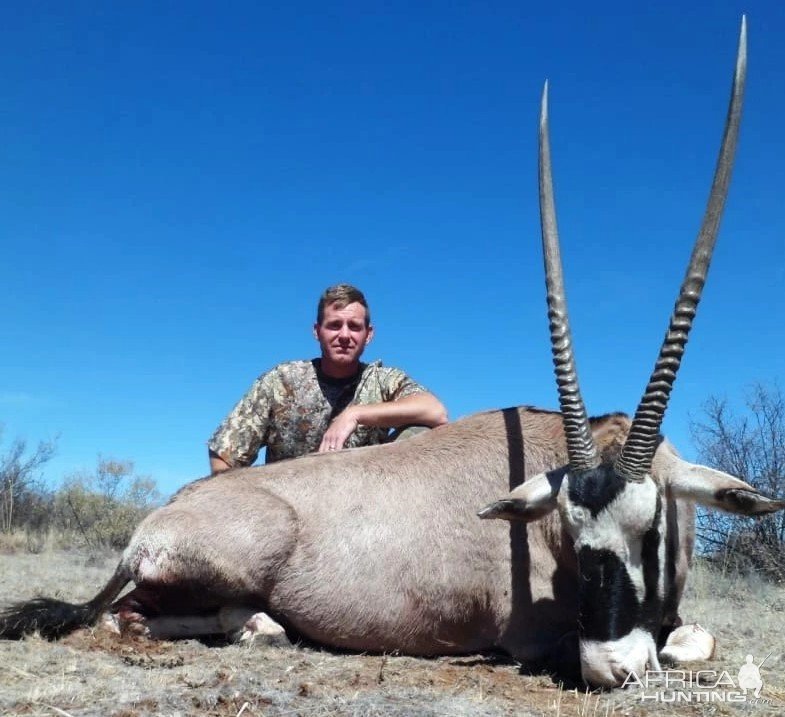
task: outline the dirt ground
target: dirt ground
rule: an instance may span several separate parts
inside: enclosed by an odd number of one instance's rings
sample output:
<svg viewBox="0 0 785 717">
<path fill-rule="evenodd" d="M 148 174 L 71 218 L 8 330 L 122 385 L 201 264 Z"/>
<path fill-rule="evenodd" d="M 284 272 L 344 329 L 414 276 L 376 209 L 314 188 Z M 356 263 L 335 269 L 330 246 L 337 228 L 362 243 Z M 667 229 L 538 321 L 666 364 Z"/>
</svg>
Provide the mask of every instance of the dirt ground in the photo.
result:
<svg viewBox="0 0 785 717">
<path fill-rule="evenodd" d="M 19 642 L 0 641 L 0 714 L 7 716 L 38 715 L 130 717 L 305 715 L 311 716 L 452 715 L 457 716 L 556 715 L 589 717 L 615 715 L 750 715 L 769 717 L 785 715 L 785 586 L 775 586 L 753 579 L 729 578 L 701 568 L 694 571 L 682 611 L 685 620 L 702 624 L 718 638 L 718 653 L 712 661 L 690 667 L 703 670 L 704 689 L 675 686 L 671 689 L 637 688 L 594 694 L 563 686 L 551 676 L 525 674 L 513 661 L 481 656 L 421 659 L 392 655 L 349 655 L 299 646 L 285 648 L 205 645 L 198 641 L 156 642 L 137 637 L 119 637 L 103 630 L 82 630 L 52 644 L 35 636 Z M 72 601 L 90 599 L 112 572 L 117 556 L 92 557 L 83 553 L 50 551 L 37 556 L 23 553 L 0 555 L 0 604 L 44 594 Z M 749 653 L 757 664 L 766 658 L 760 670 L 764 686 L 758 701 L 750 693 L 742 702 L 736 675 Z M 711 685 L 724 670 L 733 684 Z"/>
</svg>

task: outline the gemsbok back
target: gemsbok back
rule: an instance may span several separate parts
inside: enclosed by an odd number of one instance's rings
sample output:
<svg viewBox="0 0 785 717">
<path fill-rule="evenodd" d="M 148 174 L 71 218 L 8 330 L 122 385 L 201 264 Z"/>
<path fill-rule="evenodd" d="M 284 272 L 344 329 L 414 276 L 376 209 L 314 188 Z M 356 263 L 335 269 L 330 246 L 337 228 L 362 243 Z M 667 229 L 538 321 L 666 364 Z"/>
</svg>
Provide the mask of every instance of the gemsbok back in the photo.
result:
<svg viewBox="0 0 785 717">
<path fill-rule="evenodd" d="M 659 431 L 705 280 L 727 192 L 739 128 L 746 67 L 746 29 L 743 21 L 730 105 L 707 211 L 653 372 L 633 419 L 616 413 L 589 420 L 578 387 L 562 277 L 551 174 L 546 85 L 540 119 L 540 198 L 548 309 L 560 412 L 518 407 L 475 415 L 398 443 L 308 456 L 263 467 L 235 470 L 191 483 L 140 523 L 108 584 L 90 601 L 78 606 L 44 597 L 9 607 L 0 614 L 0 637 L 17 638 L 35 631 L 53 639 L 111 612 L 118 627 L 163 637 L 232 632 L 246 637 L 287 633 L 338 649 L 432 655 L 504 650 L 525 663 L 579 664 L 584 681 L 593 686 L 619 686 L 632 670 L 658 669 L 658 647 L 668 653 L 667 637 L 681 624 L 678 609 L 694 546 L 694 503 L 744 515 L 762 515 L 785 507 L 735 477 L 684 461 Z M 709 657 L 683 639 L 670 654 L 684 659 Z M 122 589 L 132 580 L 136 586 L 119 600 Z"/>
</svg>

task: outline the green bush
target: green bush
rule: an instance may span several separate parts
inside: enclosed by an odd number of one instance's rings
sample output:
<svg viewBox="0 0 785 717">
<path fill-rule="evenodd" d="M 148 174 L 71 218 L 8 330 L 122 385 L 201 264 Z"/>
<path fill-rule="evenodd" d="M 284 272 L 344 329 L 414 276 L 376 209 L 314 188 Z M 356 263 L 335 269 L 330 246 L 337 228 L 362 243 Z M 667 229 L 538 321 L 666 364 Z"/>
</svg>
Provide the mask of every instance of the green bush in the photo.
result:
<svg viewBox="0 0 785 717">
<path fill-rule="evenodd" d="M 76 475 L 68 478 L 60 489 L 54 493 L 52 511 L 55 527 L 78 537 L 89 547 L 119 549 L 125 546 L 136 526 L 147 513 L 160 504 L 161 498 L 152 479 L 134 475 L 132 462 L 99 459 L 96 474 Z"/>
</svg>

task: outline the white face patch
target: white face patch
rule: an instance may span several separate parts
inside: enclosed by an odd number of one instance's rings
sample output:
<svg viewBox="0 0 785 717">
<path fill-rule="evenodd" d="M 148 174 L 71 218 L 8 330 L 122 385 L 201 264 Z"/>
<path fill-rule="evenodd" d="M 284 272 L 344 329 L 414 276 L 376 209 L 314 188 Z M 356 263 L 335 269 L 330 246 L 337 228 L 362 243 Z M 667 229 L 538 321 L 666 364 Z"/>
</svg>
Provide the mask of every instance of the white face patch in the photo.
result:
<svg viewBox="0 0 785 717">
<path fill-rule="evenodd" d="M 648 478 L 640 483 L 627 481 L 617 493 L 609 495 L 612 499 L 604 505 L 599 504 L 596 496 L 591 502 L 582 500 L 582 496 L 575 491 L 561 490 L 559 497 L 559 506 L 563 521 L 573 539 L 576 553 L 583 548 L 613 553 L 624 566 L 634 587 L 639 602 L 643 601 L 646 589 L 644 574 L 644 560 L 655 560 L 659 566 L 664 566 L 665 554 L 664 540 L 660 540 L 656 555 L 650 554 L 644 555 L 643 540 L 657 518 L 658 508 L 658 488 L 652 479 Z M 659 569 L 657 592 L 661 598 L 664 593 L 664 571 Z M 603 481 L 607 474 L 599 468 L 592 480 Z M 664 516 L 660 515 L 660 535 L 664 537 Z"/>
<path fill-rule="evenodd" d="M 573 537 L 579 572 L 578 591 L 578 615 L 582 662 L 589 682 L 600 685 L 620 685 L 629 671 L 656 661 L 654 643 L 661 626 L 666 576 L 665 511 L 658 487 L 648 475 L 642 482 L 633 482 L 620 477 L 609 464 L 592 470 L 569 476 L 567 487 L 559 496 L 559 510 L 564 524 Z"/>
</svg>

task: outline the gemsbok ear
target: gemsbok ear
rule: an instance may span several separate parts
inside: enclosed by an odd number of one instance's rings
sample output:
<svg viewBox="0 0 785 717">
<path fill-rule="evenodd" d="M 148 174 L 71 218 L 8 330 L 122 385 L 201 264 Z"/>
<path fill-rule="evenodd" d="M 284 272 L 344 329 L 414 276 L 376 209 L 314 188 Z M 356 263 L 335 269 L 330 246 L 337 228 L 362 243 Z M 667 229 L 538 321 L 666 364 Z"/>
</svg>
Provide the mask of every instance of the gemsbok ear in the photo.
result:
<svg viewBox="0 0 785 717">
<path fill-rule="evenodd" d="M 557 499 L 565 474 L 565 469 L 539 474 L 529 479 L 513 490 L 504 498 L 490 504 L 477 513 L 481 519 L 502 519 L 510 521 L 519 521 L 530 522 L 538 520 L 554 510 L 557 506 Z"/>
<path fill-rule="evenodd" d="M 687 462 L 679 458 L 670 482 L 669 487 L 675 497 L 694 501 L 704 506 L 716 508 L 731 513 L 747 516 L 765 515 L 785 508 L 785 501 L 770 498 L 763 495 L 747 483 L 726 473 L 704 466 Z"/>
</svg>

